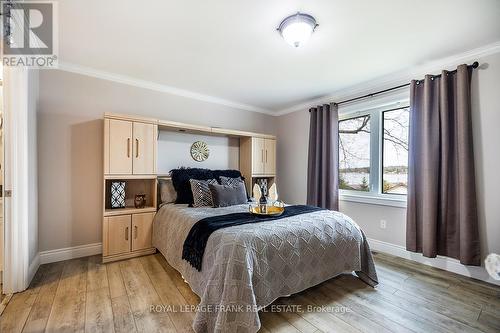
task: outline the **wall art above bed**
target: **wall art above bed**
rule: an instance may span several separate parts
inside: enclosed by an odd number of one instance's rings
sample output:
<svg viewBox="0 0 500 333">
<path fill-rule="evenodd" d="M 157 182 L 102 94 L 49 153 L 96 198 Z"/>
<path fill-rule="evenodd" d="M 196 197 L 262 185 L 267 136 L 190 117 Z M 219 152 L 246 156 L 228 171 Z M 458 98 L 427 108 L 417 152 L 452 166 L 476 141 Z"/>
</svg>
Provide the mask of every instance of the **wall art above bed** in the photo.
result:
<svg viewBox="0 0 500 333">
<path fill-rule="evenodd" d="M 208 147 L 207 143 L 206 143 L 202 141 L 196 141 L 191 145 L 190 152 L 191 156 L 195 161 L 200 162 L 207 160 L 210 154 L 210 150 Z"/>
</svg>

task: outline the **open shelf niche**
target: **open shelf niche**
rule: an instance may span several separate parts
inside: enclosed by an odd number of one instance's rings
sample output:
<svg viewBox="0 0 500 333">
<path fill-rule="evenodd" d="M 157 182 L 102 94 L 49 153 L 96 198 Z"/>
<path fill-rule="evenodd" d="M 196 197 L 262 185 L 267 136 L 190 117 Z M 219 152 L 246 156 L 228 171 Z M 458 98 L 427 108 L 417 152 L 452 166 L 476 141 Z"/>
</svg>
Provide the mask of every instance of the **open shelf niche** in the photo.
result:
<svg viewBox="0 0 500 333">
<path fill-rule="evenodd" d="M 126 214 L 132 214 L 157 211 L 157 200 L 156 179 L 128 179 L 125 177 L 122 179 L 118 179 L 114 177 L 111 179 L 105 179 L 105 203 L 104 216 L 112 216 Z M 111 208 L 111 192 L 110 194 L 111 182 L 121 181 L 125 182 L 125 208 Z M 136 194 L 146 194 L 146 204 L 144 208 L 135 208 L 134 202 Z"/>
</svg>

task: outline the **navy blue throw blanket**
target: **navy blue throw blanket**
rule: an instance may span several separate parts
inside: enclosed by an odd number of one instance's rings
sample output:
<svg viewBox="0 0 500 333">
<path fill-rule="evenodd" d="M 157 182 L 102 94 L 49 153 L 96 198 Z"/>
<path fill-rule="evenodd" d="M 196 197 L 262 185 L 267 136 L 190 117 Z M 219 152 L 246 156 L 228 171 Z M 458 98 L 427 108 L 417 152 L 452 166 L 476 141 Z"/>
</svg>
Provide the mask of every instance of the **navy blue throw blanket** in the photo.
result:
<svg viewBox="0 0 500 333">
<path fill-rule="evenodd" d="M 195 223 L 191 229 L 183 245 L 182 259 L 186 260 L 195 268 L 200 272 L 202 267 L 202 261 L 206 245 L 211 234 L 217 230 L 224 228 L 251 223 L 255 223 L 285 218 L 302 214 L 323 210 L 322 208 L 304 205 L 294 205 L 292 206 L 287 206 L 282 214 L 278 216 L 264 216 L 254 215 L 248 212 L 238 213 L 234 213 L 223 215 L 204 218 Z"/>
</svg>

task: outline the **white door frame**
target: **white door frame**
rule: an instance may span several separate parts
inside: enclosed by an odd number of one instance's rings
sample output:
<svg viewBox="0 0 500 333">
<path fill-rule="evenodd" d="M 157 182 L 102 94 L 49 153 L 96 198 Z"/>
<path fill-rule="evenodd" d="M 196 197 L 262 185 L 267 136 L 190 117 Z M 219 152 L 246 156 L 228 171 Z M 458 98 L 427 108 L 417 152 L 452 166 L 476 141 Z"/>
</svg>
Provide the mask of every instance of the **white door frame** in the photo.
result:
<svg viewBox="0 0 500 333">
<path fill-rule="evenodd" d="M 4 121 L 3 129 L 4 137 L 4 231 L 4 261 L 3 288 L 4 293 L 18 292 L 27 288 L 32 277 L 30 273 L 29 252 L 28 217 L 28 96 L 29 88 L 28 69 L 20 67 L 4 67 L 3 85 Z M 10 197 L 5 195 L 9 189 L 12 193 Z"/>
</svg>

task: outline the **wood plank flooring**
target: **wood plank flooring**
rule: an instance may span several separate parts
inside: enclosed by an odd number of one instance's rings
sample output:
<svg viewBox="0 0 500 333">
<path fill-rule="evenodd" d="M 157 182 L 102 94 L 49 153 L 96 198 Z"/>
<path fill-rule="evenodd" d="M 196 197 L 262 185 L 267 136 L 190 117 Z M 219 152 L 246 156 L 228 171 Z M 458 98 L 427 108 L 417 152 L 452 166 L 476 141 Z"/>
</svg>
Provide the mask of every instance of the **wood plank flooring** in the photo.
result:
<svg viewBox="0 0 500 333">
<path fill-rule="evenodd" d="M 267 311 L 261 312 L 262 332 L 298 332 L 302 333 L 343 332 L 500 332 L 500 288 L 451 273 L 406 260 L 382 254 L 374 254 L 380 283 L 376 289 L 371 288 L 352 275 L 343 275 L 288 298 L 282 298 L 273 303 L 276 309 L 297 310 L 289 312 L 271 312 L 269 306 Z M 0 332 L 178 332 L 190 332 L 194 313 L 188 312 L 150 312 L 150 304 L 163 304 L 173 306 L 196 305 L 200 300 L 183 281 L 179 273 L 169 266 L 160 254 L 156 254 L 102 265 L 98 256 L 77 259 L 41 266 L 28 290 L 14 295 L 0 318 Z"/>
</svg>

